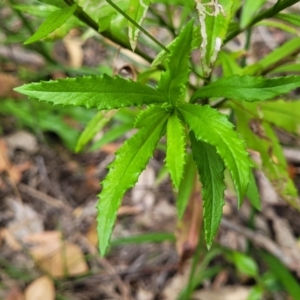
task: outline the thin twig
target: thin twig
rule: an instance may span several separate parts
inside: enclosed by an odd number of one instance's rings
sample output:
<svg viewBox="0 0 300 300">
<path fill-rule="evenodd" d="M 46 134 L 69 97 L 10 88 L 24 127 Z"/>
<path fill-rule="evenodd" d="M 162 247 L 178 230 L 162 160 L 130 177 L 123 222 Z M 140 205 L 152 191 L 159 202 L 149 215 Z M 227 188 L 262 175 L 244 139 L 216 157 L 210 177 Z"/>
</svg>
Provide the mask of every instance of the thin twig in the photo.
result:
<svg viewBox="0 0 300 300">
<path fill-rule="evenodd" d="M 283 264 L 289 268 L 293 269 L 293 265 L 292 267 L 293 262 L 278 246 L 275 242 L 273 242 L 270 238 L 259 233 L 251 230 L 238 224 L 232 222 L 225 218 L 223 218 L 221 222 L 221 226 L 234 231 L 246 237 L 259 247 L 261 247 L 269 252 L 280 260 Z"/>
<path fill-rule="evenodd" d="M 18 186 L 20 191 L 25 194 L 34 198 L 42 201 L 53 207 L 60 208 L 66 208 L 66 206 L 59 200 L 48 195 L 29 186 L 21 183 L 19 183 Z"/>
</svg>

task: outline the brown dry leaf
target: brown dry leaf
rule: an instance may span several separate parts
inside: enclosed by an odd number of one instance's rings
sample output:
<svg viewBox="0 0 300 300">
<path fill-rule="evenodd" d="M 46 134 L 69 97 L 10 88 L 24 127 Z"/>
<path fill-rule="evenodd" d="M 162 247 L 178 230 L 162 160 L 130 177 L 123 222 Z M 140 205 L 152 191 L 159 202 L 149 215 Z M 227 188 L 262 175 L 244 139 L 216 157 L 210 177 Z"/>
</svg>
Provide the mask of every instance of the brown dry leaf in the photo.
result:
<svg viewBox="0 0 300 300">
<path fill-rule="evenodd" d="M 167 284 L 164 289 L 162 293 L 162 295 L 163 299 L 167 300 L 171 300 L 176 299 L 182 290 L 187 286 L 191 269 L 191 265 L 192 264 L 188 263 L 183 266 L 183 267 L 180 272 L 176 272 L 178 273 L 173 277 L 171 279 Z"/>
<path fill-rule="evenodd" d="M 20 149 L 27 152 L 27 153 L 31 154 L 35 153 L 38 149 L 38 145 L 36 137 L 28 132 L 23 130 L 20 130 L 6 137 L 5 139 L 9 149 L 15 150 L 16 149 Z"/>
<path fill-rule="evenodd" d="M 0 231 L 0 242 L 3 239 L 11 249 L 15 251 L 19 251 L 22 250 L 22 246 L 21 245 L 16 239 L 13 235 L 8 229 L 5 228 Z M 1 242 L 0 244 L 1 246 Z"/>
<path fill-rule="evenodd" d="M 55 298 L 55 288 L 52 280 L 47 276 L 42 276 L 35 280 L 26 288 L 25 293 L 25 300 L 54 300 Z"/>
<path fill-rule="evenodd" d="M 194 254 L 198 244 L 200 233 L 202 225 L 202 208 L 201 185 L 196 176 L 194 187 L 192 192 L 185 212 L 182 220 L 179 222 L 176 234 L 176 247 L 182 263 L 183 262 Z"/>
<path fill-rule="evenodd" d="M 86 182 L 87 186 L 91 192 L 96 193 L 100 191 L 100 188 L 99 179 L 97 176 L 97 167 L 94 165 L 90 165 L 86 168 L 85 173 Z"/>
<path fill-rule="evenodd" d="M 37 244 L 33 246 L 30 252 L 37 264 L 40 268 L 54 277 L 75 276 L 84 274 L 88 272 L 88 267 L 83 254 L 80 248 L 76 245 L 62 240 L 59 232 L 53 232 L 49 233 L 45 232 L 45 238 L 40 239 L 40 243 L 35 237 L 31 237 L 26 241 L 35 241 Z M 42 234 L 37 237 L 41 238 Z"/>
<path fill-rule="evenodd" d="M 74 68 L 79 68 L 82 66 L 84 54 L 82 49 L 83 41 L 79 38 L 71 34 L 71 31 L 70 34 L 62 40 L 67 50 L 69 57 L 69 65 Z"/>
<path fill-rule="evenodd" d="M 90 226 L 87 233 L 86 234 L 87 239 L 91 245 L 95 246 L 96 248 L 98 245 L 98 235 L 96 227 L 97 227 L 96 221 L 94 220 Z"/>
<path fill-rule="evenodd" d="M 31 163 L 29 162 L 24 162 L 23 164 L 17 165 L 12 165 L 9 158 L 8 154 L 8 150 L 7 143 L 4 139 L 0 139 L 0 173 L 5 171 L 6 172 L 7 172 L 9 176 L 11 181 L 16 184 L 17 183 L 21 180 L 22 176 L 22 172 L 26 171 L 27 170 L 31 167 Z"/>
<path fill-rule="evenodd" d="M 21 203 L 11 198 L 8 198 L 7 201 L 8 206 L 10 207 L 14 214 L 14 219 L 7 224 L 7 228 L 17 240 L 22 240 L 26 237 L 32 234 L 36 233 L 43 232 L 44 229 L 42 217 L 33 209 L 29 205 Z"/>
<path fill-rule="evenodd" d="M 226 286 L 228 287 L 223 287 L 219 289 L 206 289 L 198 291 L 193 294 L 193 300 L 243 300 L 247 300 L 248 297 L 250 293 L 250 288 L 248 288 L 240 286 Z"/>
<path fill-rule="evenodd" d="M 138 300 L 151 300 L 155 298 L 154 295 L 154 293 L 150 291 L 140 288 L 139 288 L 136 294 L 136 295 L 135 299 Z"/>
<path fill-rule="evenodd" d="M 8 98 L 6 97 L 20 98 L 20 94 L 13 91 L 13 88 L 17 87 L 17 86 L 21 85 L 21 81 L 18 78 L 8 74 L 2 73 L 0 73 L 0 98 Z"/>
<path fill-rule="evenodd" d="M 24 300 L 24 298 L 23 294 L 20 290 L 19 288 L 15 287 L 13 287 L 8 293 L 4 299 L 5 300 Z"/>
<path fill-rule="evenodd" d="M 8 150 L 7 145 L 4 139 L 0 139 L 0 173 L 7 170 L 9 162 L 8 157 Z"/>
<path fill-rule="evenodd" d="M 112 154 L 116 152 L 119 148 L 121 145 L 121 143 L 110 143 L 108 144 L 107 144 L 101 147 L 101 151 L 106 153 L 108 154 Z"/>
</svg>

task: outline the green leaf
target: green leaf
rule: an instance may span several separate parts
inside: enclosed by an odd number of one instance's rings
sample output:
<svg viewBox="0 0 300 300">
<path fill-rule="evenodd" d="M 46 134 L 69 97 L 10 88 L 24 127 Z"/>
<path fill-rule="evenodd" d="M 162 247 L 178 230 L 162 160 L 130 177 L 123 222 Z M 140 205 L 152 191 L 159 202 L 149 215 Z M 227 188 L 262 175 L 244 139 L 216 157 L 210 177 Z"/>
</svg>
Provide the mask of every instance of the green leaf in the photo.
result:
<svg viewBox="0 0 300 300">
<path fill-rule="evenodd" d="M 148 124 L 148 126 L 141 129 L 132 137 L 124 143 L 122 147 L 117 151 L 115 160 L 109 167 L 109 172 L 108 174 L 102 183 L 102 189 L 98 206 L 97 205 L 98 211 L 98 226 L 99 244 L 101 255 L 105 255 L 117 213 L 119 207 L 124 193 L 135 184 L 140 174 L 146 166 L 149 159 L 152 155 L 160 138 L 164 133 L 168 115 L 166 111 L 164 118 L 156 120 L 155 124 Z"/>
<path fill-rule="evenodd" d="M 126 80 L 119 77 L 112 78 L 104 74 L 100 76 L 95 76 L 70 78 L 54 81 L 27 84 L 17 88 L 15 90 L 25 95 L 56 104 L 72 105 L 79 106 L 84 106 L 88 108 L 96 108 L 100 110 L 106 110 L 123 107 L 155 103 L 163 103 L 165 100 L 164 95 L 160 92 L 149 87 L 136 82 Z"/>
<path fill-rule="evenodd" d="M 289 23 L 298 27 L 300 27 L 300 16 L 297 14 L 290 14 L 284 13 L 280 13 L 278 14 L 274 17 Z"/>
<path fill-rule="evenodd" d="M 233 57 L 228 53 L 224 51 L 220 51 L 219 56 L 218 58 L 221 63 L 224 77 L 228 77 L 235 74 L 239 75 L 242 74 L 243 70 L 237 63 Z"/>
<path fill-rule="evenodd" d="M 267 79 L 262 77 L 255 77 L 247 75 L 243 76 L 234 75 L 229 77 L 224 77 L 208 85 L 201 88 L 194 93 L 191 99 L 192 102 L 199 98 L 221 97 L 252 102 L 257 101 L 262 101 L 274 98 L 282 94 L 285 94 L 300 86 L 300 76 L 290 76 Z"/>
<path fill-rule="evenodd" d="M 206 77 L 210 75 L 225 37 L 226 36 L 229 23 L 232 18 L 232 10 L 234 2 L 233 0 L 220 0 L 216 1 L 206 0 L 195 0 L 196 8 L 198 12 L 199 20 L 201 28 L 201 32 L 202 42 L 200 47 L 201 51 L 201 58 L 200 58 L 203 70 Z"/>
<path fill-rule="evenodd" d="M 300 101 L 291 101 L 277 100 L 279 101 L 265 102 L 259 104 L 259 109 L 261 109 L 264 120 L 269 122 L 274 125 L 287 131 L 295 134 L 299 136 L 300 134 Z"/>
<path fill-rule="evenodd" d="M 169 59 L 167 65 L 167 71 L 163 72 L 160 80 L 158 84 L 158 89 L 162 91 L 167 95 L 169 102 L 173 105 L 175 105 L 177 101 L 184 92 L 185 90 L 185 84 L 187 83 L 189 74 L 189 58 L 191 50 L 191 44 L 193 32 L 193 20 L 191 20 L 180 33 L 175 41 L 170 48 L 170 52 Z"/>
<path fill-rule="evenodd" d="M 160 233 L 148 233 L 135 236 L 125 237 L 116 239 L 111 241 L 111 246 L 117 246 L 131 244 L 153 243 L 158 243 L 166 241 L 171 241 L 171 242 L 175 241 L 175 239 L 174 234 L 168 233 L 158 232 Z"/>
<path fill-rule="evenodd" d="M 268 266 L 271 271 L 276 277 L 284 287 L 291 297 L 295 300 L 299 298 L 300 292 L 300 285 L 298 281 L 280 261 L 276 258 L 268 253 L 264 252 L 259 253 L 261 254 L 263 261 L 267 263 Z"/>
<path fill-rule="evenodd" d="M 252 287 L 250 290 L 247 300 L 259 300 L 263 299 L 264 293 L 264 287 L 260 285 L 255 285 L 257 286 Z"/>
<path fill-rule="evenodd" d="M 245 0 L 243 5 L 242 6 L 242 11 L 240 24 L 241 28 L 245 28 L 252 20 L 255 15 L 257 14 L 261 7 L 265 4 L 266 0 L 255 0 L 257 1 L 249 0 Z"/>
<path fill-rule="evenodd" d="M 51 33 L 64 24 L 73 14 L 76 10 L 77 9 L 77 5 L 75 3 L 74 5 L 55 11 L 49 15 L 47 19 L 43 22 L 36 32 L 28 39 L 24 42 L 25 45 L 28 44 L 35 42 L 45 37 L 49 34 Z"/>
<path fill-rule="evenodd" d="M 230 257 L 229 258 L 236 266 L 239 271 L 240 272 L 244 274 L 255 278 L 256 277 L 258 276 L 258 267 L 255 261 L 249 256 L 245 254 L 240 252 L 233 251 L 226 255 Z"/>
<path fill-rule="evenodd" d="M 300 63 L 290 63 L 279 66 L 269 72 L 269 74 L 284 73 L 298 73 L 300 69 Z"/>
<path fill-rule="evenodd" d="M 249 182 L 250 162 L 244 143 L 233 129 L 233 125 L 228 121 L 227 117 L 216 110 L 207 105 L 203 106 L 188 104 L 181 104 L 178 108 L 189 128 L 194 132 L 196 139 L 207 143 L 215 147 L 218 153 L 224 161 L 230 173 L 237 191 L 239 201 L 242 201 L 246 191 Z"/>
<path fill-rule="evenodd" d="M 41 4 L 42 5 L 38 5 L 34 4 L 36 5 L 14 5 L 13 8 L 17 10 L 21 11 L 30 15 L 33 16 L 41 18 L 48 18 L 51 13 L 56 12 L 59 10 L 57 7 Z"/>
<path fill-rule="evenodd" d="M 258 189 L 255 178 L 252 172 L 250 174 L 249 183 L 246 194 L 246 197 L 250 202 L 257 210 L 261 210 L 261 204 L 260 197 Z"/>
<path fill-rule="evenodd" d="M 237 130 L 241 133 L 245 140 L 248 148 L 252 149 L 260 153 L 262 164 L 262 169 L 282 199 L 283 199 L 296 209 L 300 210 L 300 203 L 297 195 L 297 191 L 292 181 L 289 176 L 287 169 L 287 164 L 277 137 L 269 124 L 259 118 L 257 110 L 257 105 L 253 103 L 239 103 L 239 105 L 232 104 L 236 117 L 237 123 Z"/>
<path fill-rule="evenodd" d="M 200 27 L 196 25 L 194 25 L 193 28 L 193 35 L 191 45 L 191 50 L 197 49 L 200 47 L 201 41 L 200 31 Z M 151 67 L 155 67 L 159 65 L 160 64 L 164 64 L 165 60 L 167 60 L 169 55 L 170 54 L 163 49 L 162 49 L 155 58 L 151 64 Z M 165 47 L 169 50 L 171 50 L 172 46 L 176 43 L 176 40 L 180 37 L 178 36 L 169 44 Z"/>
<path fill-rule="evenodd" d="M 178 219 L 182 219 L 184 213 L 192 192 L 194 184 L 196 173 L 196 166 L 193 158 L 191 154 L 187 154 L 186 159 L 186 164 L 184 170 L 183 177 L 180 183 L 178 194 L 176 198 L 176 205 L 177 209 Z"/>
<path fill-rule="evenodd" d="M 106 23 L 107 22 L 107 18 L 111 19 L 111 17 L 113 22 L 115 21 L 119 14 L 117 14 L 115 9 L 108 3 L 104 0 L 78 0 L 77 2 L 80 7 L 82 7 L 83 11 L 96 22 L 100 25 L 100 30 L 104 30 L 103 27 L 108 26 L 106 25 L 108 24 L 103 24 L 103 20 Z M 114 2 L 118 7 L 124 11 L 127 11 L 129 6 L 129 0 L 114 0 Z"/>
<path fill-rule="evenodd" d="M 161 107 L 156 105 L 152 105 L 145 110 L 140 113 L 137 117 L 135 121 L 135 126 L 136 128 L 140 128 L 145 127 L 150 125 L 148 124 L 154 124 L 158 121 L 155 120 L 159 120 L 165 116 L 166 112 L 166 110 Z"/>
<path fill-rule="evenodd" d="M 15 116 L 18 124 L 29 128 L 34 131 L 37 135 L 41 135 L 41 132 L 54 132 L 70 150 L 73 151 L 80 133 L 76 129 L 65 122 L 66 116 L 76 120 L 80 119 L 80 122 L 84 122 L 87 116 L 87 119 L 91 118 L 92 111 L 85 111 L 89 114 L 86 116 L 83 114 L 76 118 L 74 110 L 83 108 L 75 107 L 71 107 L 68 111 L 63 107 L 55 108 L 51 105 L 44 102 L 42 103 L 35 101 L 25 101 L 15 102 L 11 100 L 2 100 L 0 103 L 0 108 L 1 114 L 6 114 Z"/>
<path fill-rule="evenodd" d="M 261 74 L 261 72 L 265 72 L 265 74 L 268 70 L 272 70 L 278 63 L 278 62 L 282 61 L 286 59 L 286 57 L 292 56 L 294 53 L 298 53 L 300 48 L 300 37 L 295 37 L 297 38 L 290 39 L 285 43 L 281 46 L 275 49 L 269 54 L 260 60 L 256 64 L 252 65 L 249 66 L 244 69 L 244 74 Z"/>
<path fill-rule="evenodd" d="M 54 6 L 61 8 L 64 8 L 68 6 L 63 0 L 38 0 L 38 1 L 49 5 Z"/>
<path fill-rule="evenodd" d="M 95 116 L 88 124 L 84 130 L 81 134 L 78 140 L 76 145 L 75 152 L 80 152 L 87 144 L 87 143 L 91 141 L 94 137 L 111 119 L 115 114 L 117 112 L 115 111 L 104 112 L 100 111 Z"/>
<path fill-rule="evenodd" d="M 195 162 L 197 166 L 200 179 L 202 186 L 203 210 L 205 236 L 207 247 L 210 248 L 217 232 L 222 218 L 223 207 L 225 203 L 224 198 L 225 185 L 224 180 L 224 174 L 225 166 L 223 161 L 217 152 L 215 147 L 196 139 L 195 135 L 192 131 L 190 134 L 192 151 Z"/>
<path fill-rule="evenodd" d="M 268 27 L 277 28 L 292 34 L 299 36 L 299 30 L 298 30 L 294 27 L 290 25 L 289 25 L 277 20 L 264 20 L 260 22 L 255 24 L 255 26 L 264 26 Z"/>
<path fill-rule="evenodd" d="M 182 124 L 177 115 L 175 110 L 170 116 L 168 120 L 167 127 L 167 142 L 166 161 L 166 165 L 170 173 L 172 181 L 176 189 L 178 189 L 181 180 L 183 175 L 185 160 L 185 155 L 186 151 L 185 146 L 186 145 L 185 140 L 185 129 Z"/>
<path fill-rule="evenodd" d="M 110 128 L 109 129 L 102 137 L 93 144 L 90 148 L 91 151 L 95 151 L 99 149 L 103 146 L 111 142 L 112 142 L 121 137 L 125 135 L 124 134 L 133 128 L 133 124 L 131 123 L 127 124 L 123 124 Z"/>
<path fill-rule="evenodd" d="M 150 0 L 130 0 L 129 11 L 128 9 L 128 14 L 134 21 L 140 25 L 141 25 L 146 15 L 150 2 Z M 129 38 L 132 49 L 135 50 L 137 43 L 138 36 L 140 31 L 135 25 L 130 22 L 129 22 L 128 26 L 129 32 Z"/>
</svg>

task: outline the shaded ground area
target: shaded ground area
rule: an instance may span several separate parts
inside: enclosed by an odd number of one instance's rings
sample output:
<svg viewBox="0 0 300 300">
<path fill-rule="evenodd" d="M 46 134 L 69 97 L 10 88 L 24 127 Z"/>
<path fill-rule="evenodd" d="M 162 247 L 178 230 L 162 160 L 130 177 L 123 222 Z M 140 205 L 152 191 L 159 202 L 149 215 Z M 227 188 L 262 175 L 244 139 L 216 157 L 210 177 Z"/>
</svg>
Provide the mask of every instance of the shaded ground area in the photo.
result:
<svg viewBox="0 0 300 300">
<path fill-rule="evenodd" d="M 283 290 L 287 287 L 274 275 L 290 271 L 295 281 L 300 279 L 300 246 L 298 240 L 300 233 L 299 214 L 280 200 L 262 173 L 257 172 L 256 176 L 260 187 L 263 208 L 261 212 L 255 212 L 246 201 L 238 212 L 235 196 L 229 187 L 226 193 L 224 216 L 215 246 L 209 253 L 201 242 L 197 258 L 192 262 L 185 247 L 188 235 L 182 223 L 176 224 L 175 198 L 169 179 L 161 170 L 165 153 L 158 149 L 136 185 L 126 196 L 118 213 L 118 220 L 113 234 L 112 245 L 107 257 L 101 258 L 97 251 L 96 214 L 97 195 L 101 189 L 99 182 L 105 177 L 107 165 L 114 159 L 114 152 L 120 145 L 124 137 L 108 143 L 96 151 L 79 154 L 74 154 L 71 150 L 84 126 L 95 113 L 84 109 L 54 108 L 25 99 L 13 92 L 12 88 L 25 81 L 65 77 L 112 70 L 115 74 L 121 70 L 133 77 L 137 65 L 113 46 L 103 46 L 103 42 L 94 37 L 83 42 L 79 40 L 80 32 L 72 31 L 63 42 L 57 42 L 51 54 L 61 65 L 52 66 L 40 55 L 17 44 L 0 45 L 0 108 L 0 299 L 10 300 L 31 299 L 70 299 L 74 300 L 111 299 L 131 299 L 144 300 L 175 299 L 188 284 L 191 265 L 197 266 L 193 283 L 197 288 L 192 299 L 227 300 L 246 300 L 252 288 L 263 281 L 267 290 L 265 299 L 289 299 Z M 288 38 L 279 31 L 257 31 L 254 36 L 254 43 L 248 59 L 257 60 Z M 290 174 L 300 189 L 300 160 L 299 139 L 282 132 L 277 133 L 285 147 L 285 154 L 289 162 Z M 0 12 L 4 16 L 9 13 L 3 7 Z M 235 250 L 246 254 L 240 258 Z M 253 260 L 257 262 L 259 270 L 252 265 Z M 43 298 L 34 298 L 36 294 L 41 294 Z M 238 41 L 230 47 L 239 47 Z M 107 126 L 99 137 L 109 130 Z M 271 268 L 278 265 L 279 271 Z M 175 234 L 178 238 L 175 244 Z"/>
</svg>

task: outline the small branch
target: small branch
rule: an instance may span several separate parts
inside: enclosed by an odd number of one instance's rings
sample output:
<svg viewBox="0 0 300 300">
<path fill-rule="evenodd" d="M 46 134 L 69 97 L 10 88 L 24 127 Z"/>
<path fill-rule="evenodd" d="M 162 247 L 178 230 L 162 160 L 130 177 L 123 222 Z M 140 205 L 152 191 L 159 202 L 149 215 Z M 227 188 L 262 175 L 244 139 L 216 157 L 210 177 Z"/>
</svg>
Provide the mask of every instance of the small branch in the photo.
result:
<svg viewBox="0 0 300 300">
<path fill-rule="evenodd" d="M 134 25 L 150 39 L 160 47 L 164 50 L 169 53 L 170 51 L 161 43 L 150 34 L 142 27 L 129 16 L 124 12 L 116 5 L 110 0 L 106 0 L 109 4 L 129 21 Z"/>
<path fill-rule="evenodd" d="M 125 42 L 121 39 L 111 34 L 111 32 L 107 30 L 105 30 L 100 33 L 99 32 L 99 28 L 98 24 L 83 11 L 82 8 L 78 6 L 76 12 L 75 11 L 75 16 L 87 25 L 104 37 L 108 39 L 122 47 L 126 49 L 128 49 L 132 51 L 129 42 Z M 137 48 L 134 52 L 143 58 L 150 63 L 154 60 L 153 59 L 141 50 Z M 64 0 L 65 3 L 70 6 L 74 4 L 74 0 Z"/>
<path fill-rule="evenodd" d="M 300 1 L 298 0 L 287 0 L 283 1 L 278 1 L 275 5 L 259 14 L 244 28 L 239 28 L 230 33 L 227 37 L 224 42 L 224 44 L 231 40 L 239 34 L 245 30 L 249 29 L 250 28 L 257 23 L 265 19 L 273 17 L 281 11 L 288 7 L 293 5 L 298 2 Z"/>
<path fill-rule="evenodd" d="M 255 245 L 260 247 L 266 250 L 270 253 L 276 257 L 287 267 L 293 269 L 292 263 L 293 264 L 292 260 L 288 257 L 286 255 L 280 248 L 277 244 L 273 242 L 270 238 L 259 233 L 232 222 L 224 218 L 223 218 L 221 222 L 221 226 L 230 230 L 232 230 L 244 236 L 253 242 Z"/>
</svg>

